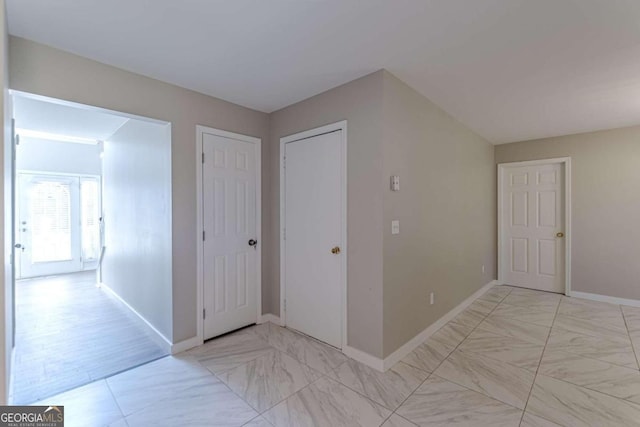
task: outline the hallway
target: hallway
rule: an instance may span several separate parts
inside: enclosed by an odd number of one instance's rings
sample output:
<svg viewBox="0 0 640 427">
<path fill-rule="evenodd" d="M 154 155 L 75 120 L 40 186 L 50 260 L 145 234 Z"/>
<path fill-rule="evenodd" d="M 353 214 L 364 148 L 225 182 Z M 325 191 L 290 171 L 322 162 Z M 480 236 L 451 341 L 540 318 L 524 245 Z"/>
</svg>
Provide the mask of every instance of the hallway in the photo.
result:
<svg viewBox="0 0 640 427">
<path fill-rule="evenodd" d="M 106 290 L 96 286 L 95 271 L 16 281 L 16 340 L 12 387 L 12 404 L 26 404 L 68 390 L 154 360 L 167 354 L 158 339 L 138 317 Z"/>
</svg>

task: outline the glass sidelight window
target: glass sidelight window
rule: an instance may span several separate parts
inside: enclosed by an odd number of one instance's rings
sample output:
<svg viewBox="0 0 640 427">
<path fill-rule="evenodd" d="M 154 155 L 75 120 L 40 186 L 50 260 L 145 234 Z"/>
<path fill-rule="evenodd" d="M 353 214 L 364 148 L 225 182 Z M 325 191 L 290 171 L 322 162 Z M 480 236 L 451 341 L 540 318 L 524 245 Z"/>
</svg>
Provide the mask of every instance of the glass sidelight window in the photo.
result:
<svg viewBox="0 0 640 427">
<path fill-rule="evenodd" d="M 82 258 L 84 262 L 95 261 L 98 259 L 100 250 L 100 187 L 100 181 L 96 178 L 82 177 L 80 180 L 81 228 L 82 244 Z"/>
<path fill-rule="evenodd" d="M 35 181 L 29 186 L 28 193 L 31 215 L 31 229 L 32 262 L 37 263 L 72 260 L 71 221 L 71 182 L 62 182 L 43 179 Z"/>
</svg>

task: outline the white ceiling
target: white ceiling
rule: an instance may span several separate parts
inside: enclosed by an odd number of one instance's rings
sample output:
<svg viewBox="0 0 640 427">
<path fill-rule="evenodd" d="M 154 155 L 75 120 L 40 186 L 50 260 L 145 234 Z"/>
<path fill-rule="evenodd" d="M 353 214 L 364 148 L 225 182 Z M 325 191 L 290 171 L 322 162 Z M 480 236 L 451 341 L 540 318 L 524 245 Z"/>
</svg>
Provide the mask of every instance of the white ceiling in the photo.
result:
<svg viewBox="0 0 640 427">
<path fill-rule="evenodd" d="M 13 34 L 259 110 L 270 112 L 384 67 L 471 128 L 494 143 L 498 143 L 640 124 L 640 1 L 636 0 L 180 0 L 8 0 L 9 30 Z"/>
<path fill-rule="evenodd" d="M 15 96 L 14 101 L 14 114 L 16 128 L 74 137 L 87 138 L 104 141 L 113 135 L 129 119 L 122 117 L 97 111 L 68 106 L 20 96 Z"/>
</svg>

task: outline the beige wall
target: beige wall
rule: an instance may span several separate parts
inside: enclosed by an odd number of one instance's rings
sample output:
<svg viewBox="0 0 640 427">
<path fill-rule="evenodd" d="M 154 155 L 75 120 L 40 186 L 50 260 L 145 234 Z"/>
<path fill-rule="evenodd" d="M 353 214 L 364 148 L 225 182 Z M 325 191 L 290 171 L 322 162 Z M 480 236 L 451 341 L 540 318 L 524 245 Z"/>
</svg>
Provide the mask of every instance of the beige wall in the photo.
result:
<svg viewBox="0 0 640 427">
<path fill-rule="evenodd" d="M 640 127 L 625 128 L 499 145 L 495 149 L 497 163 L 560 157 L 572 157 L 572 290 L 577 291 L 640 300 L 640 228 L 639 224 L 640 216 Z"/>
<path fill-rule="evenodd" d="M 280 314 L 279 273 L 279 139 L 284 136 L 342 120 L 348 120 L 348 345 L 377 357 L 388 355 L 494 277 L 495 255 L 495 182 L 493 147 L 387 72 L 379 71 L 268 115 L 18 38 L 10 38 L 11 88 L 19 90 L 172 122 L 173 250 L 173 343 L 196 335 L 196 248 L 195 125 L 199 124 L 263 138 L 263 311 Z M 388 189 L 390 174 L 401 175 L 401 193 L 391 193 Z M 390 236 L 390 219 L 401 219 L 401 235 Z M 436 305 L 428 306 L 429 292 L 436 294 Z M 483 264 L 487 267 L 484 276 L 480 270 Z"/>
<path fill-rule="evenodd" d="M 268 115 L 217 99 L 87 59 L 23 39 L 10 37 L 10 88 L 22 91 L 172 122 L 172 149 L 173 285 L 173 330 L 170 339 L 177 342 L 196 336 L 196 171 L 196 125 L 199 124 L 261 138 L 265 147 L 268 129 Z M 263 149 L 263 170 L 268 172 L 268 150 Z M 266 195 L 267 182 L 263 182 L 263 190 Z M 270 289 L 266 286 L 265 294 Z"/>
<path fill-rule="evenodd" d="M 495 277 L 496 253 L 496 231 L 495 218 L 496 204 L 494 146 L 465 127 L 417 92 L 386 71 L 384 77 L 384 262 L 384 357 L 389 355 Z M 390 175 L 400 175 L 400 192 L 389 191 Z M 394 218 L 400 221 L 400 235 L 391 235 L 391 222 Z M 435 293 L 435 305 L 429 305 L 429 292 Z"/>
<path fill-rule="evenodd" d="M 378 357 L 382 355 L 382 131 L 382 83 L 383 73 L 379 71 L 271 114 L 270 133 L 270 202 L 269 245 L 263 249 L 270 254 L 268 261 L 270 268 L 266 282 L 272 283 L 271 296 L 271 308 L 274 313 L 279 314 L 280 305 L 279 278 L 279 162 L 280 138 L 292 134 L 343 120 L 348 120 L 347 162 L 348 200 L 348 303 L 348 345 Z"/>
<path fill-rule="evenodd" d="M 269 241 L 271 294 L 273 311 L 279 313 L 279 141 L 281 137 L 345 119 L 348 125 L 348 345 L 380 358 L 387 356 L 495 277 L 495 174 L 493 146 L 464 127 L 429 101 L 386 71 L 382 70 L 271 114 L 270 146 L 271 152 L 271 215 Z M 401 192 L 389 191 L 389 177 L 395 174 L 401 176 Z M 392 218 L 401 221 L 401 235 L 392 236 L 390 226 Z M 428 306 L 430 291 L 436 294 L 436 305 Z"/>
</svg>

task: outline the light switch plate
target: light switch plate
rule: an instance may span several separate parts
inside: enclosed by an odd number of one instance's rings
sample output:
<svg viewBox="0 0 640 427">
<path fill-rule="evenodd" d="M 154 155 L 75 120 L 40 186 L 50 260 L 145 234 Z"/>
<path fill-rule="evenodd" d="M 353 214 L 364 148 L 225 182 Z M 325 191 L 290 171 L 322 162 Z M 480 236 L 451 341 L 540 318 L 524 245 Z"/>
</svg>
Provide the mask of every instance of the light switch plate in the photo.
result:
<svg viewBox="0 0 640 427">
<path fill-rule="evenodd" d="M 392 191 L 399 191 L 400 189 L 400 182 L 398 174 L 390 177 L 390 187 Z"/>
<path fill-rule="evenodd" d="M 400 227 L 399 220 L 392 220 L 391 225 L 391 231 L 392 235 L 396 235 L 400 233 Z"/>
</svg>

